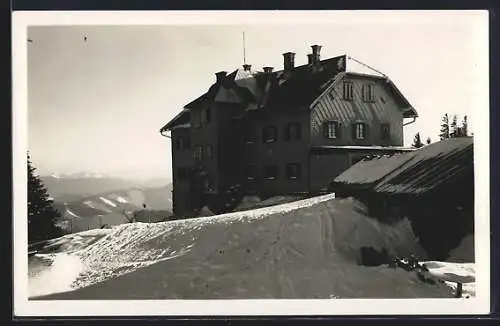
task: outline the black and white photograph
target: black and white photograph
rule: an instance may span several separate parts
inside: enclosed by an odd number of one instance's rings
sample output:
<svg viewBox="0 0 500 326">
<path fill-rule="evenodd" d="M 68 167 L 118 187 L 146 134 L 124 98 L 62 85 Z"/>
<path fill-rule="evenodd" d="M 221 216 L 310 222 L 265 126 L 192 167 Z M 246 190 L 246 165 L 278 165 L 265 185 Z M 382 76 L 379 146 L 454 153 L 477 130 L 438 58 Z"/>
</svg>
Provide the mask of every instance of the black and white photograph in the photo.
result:
<svg viewBox="0 0 500 326">
<path fill-rule="evenodd" d="M 14 282 L 14 311 L 16 315 L 331 315 L 354 314 L 482 314 L 489 312 L 489 148 L 488 13 L 484 11 L 281 11 L 159 12 L 18 12 L 13 14 Z"/>
</svg>

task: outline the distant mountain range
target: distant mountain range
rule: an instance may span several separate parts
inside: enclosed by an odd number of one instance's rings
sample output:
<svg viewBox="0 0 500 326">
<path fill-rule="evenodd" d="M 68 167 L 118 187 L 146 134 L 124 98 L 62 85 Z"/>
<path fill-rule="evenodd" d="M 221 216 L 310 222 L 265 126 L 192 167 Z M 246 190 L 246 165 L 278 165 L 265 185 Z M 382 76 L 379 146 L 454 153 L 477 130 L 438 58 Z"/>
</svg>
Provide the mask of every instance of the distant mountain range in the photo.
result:
<svg viewBox="0 0 500 326">
<path fill-rule="evenodd" d="M 105 225 L 113 225 L 127 223 L 127 214 L 144 209 L 168 212 L 172 210 L 172 184 L 166 179 L 132 180 L 98 175 L 79 175 L 59 176 L 42 176 L 41 179 L 54 201 L 54 207 L 62 214 L 59 223 L 66 231 L 75 232 L 101 227 Z"/>
<path fill-rule="evenodd" d="M 115 177 L 111 177 L 102 175 L 91 175 L 83 174 L 62 175 L 41 176 L 41 180 L 47 188 L 50 195 L 55 201 L 71 201 L 98 194 L 112 191 L 138 188 L 156 188 L 165 186 L 170 184 L 170 180 L 162 178 L 158 178 L 143 180 L 127 179 Z"/>
</svg>

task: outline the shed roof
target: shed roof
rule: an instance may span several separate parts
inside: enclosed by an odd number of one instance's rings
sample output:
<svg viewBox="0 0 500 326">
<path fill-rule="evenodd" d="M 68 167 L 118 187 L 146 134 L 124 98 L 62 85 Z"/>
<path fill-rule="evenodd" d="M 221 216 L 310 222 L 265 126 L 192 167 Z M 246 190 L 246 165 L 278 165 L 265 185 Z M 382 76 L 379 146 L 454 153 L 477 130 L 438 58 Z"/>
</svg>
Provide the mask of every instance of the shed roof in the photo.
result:
<svg viewBox="0 0 500 326">
<path fill-rule="evenodd" d="M 418 194 L 430 190 L 443 183 L 459 175 L 473 166 L 473 137 L 461 137 L 449 139 L 432 144 L 412 152 L 368 158 L 363 159 L 334 179 L 333 183 L 354 186 L 363 186 L 371 189 L 376 192 L 406 194 Z"/>
</svg>

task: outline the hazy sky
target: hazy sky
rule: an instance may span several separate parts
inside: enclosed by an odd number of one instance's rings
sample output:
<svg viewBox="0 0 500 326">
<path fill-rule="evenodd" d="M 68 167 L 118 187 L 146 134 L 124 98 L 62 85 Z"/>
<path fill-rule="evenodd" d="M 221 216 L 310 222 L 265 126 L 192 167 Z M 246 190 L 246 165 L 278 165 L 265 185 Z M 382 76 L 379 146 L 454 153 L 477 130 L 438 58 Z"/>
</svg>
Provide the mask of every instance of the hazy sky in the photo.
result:
<svg viewBox="0 0 500 326">
<path fill-rule="evenodd" d="M 474 126 L 472 89 L 475 82 L 473 74 L 478 58 L 474 49 L 475 36 L 470 24 L 464 24 L 458 19 L 454 22 L 426 24 L 391 24 L 279 26 L 41 26 L 28 28 L 28 34 L 33 43 L 28 43 L 28 146 L 35 164 L 42 173 L 70 173 L 85 170 L 120 175 L 171 176 L 170 140 L 159 135 L 159 129 L 185 105 L 208 89 L 215 79 L 214 73 L 221 70 L 232 71 L 243 64 L 242 31 L 245 31 L 247 62 L 257 69 L 267 66 L 282 69 L 282 53 L 292 51 L 296 53 L 296 66 L 305 63 L 312 44 L 322 45 L 321 58 L 326 58 L 346 54 L 364 62 L 388 75 L 416 109 L 420 116 L 415 124 L 405 127 L 405 145 L 410 145 L 416 132 L 420 130 L 423 140 L 428 136 L 437 141 L 441 116 L 445 113 L 469 116 L 471 132 Z M 85 34 L 88 38 L 87 42 L 82 41 Z M 354 69 L 359 67 L 348 62 Z M 362 68 L 354 70 L 367 72 Z"/>
</svg>

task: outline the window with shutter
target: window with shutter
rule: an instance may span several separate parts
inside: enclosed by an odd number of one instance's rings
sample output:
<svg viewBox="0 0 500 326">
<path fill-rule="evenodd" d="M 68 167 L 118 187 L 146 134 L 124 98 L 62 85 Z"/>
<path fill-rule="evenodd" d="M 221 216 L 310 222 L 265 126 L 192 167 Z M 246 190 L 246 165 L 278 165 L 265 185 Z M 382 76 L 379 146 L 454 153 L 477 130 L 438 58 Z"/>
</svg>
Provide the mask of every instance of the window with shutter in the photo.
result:
<svg viewBox="0 0 500 326">
<path fill-rule="evenodd" d="M 325 137 L 329 139 L 333 139 L 340 138 L 340 135 L 339 130 L 340 132 L 339 123 L 336 121 L 329 121 L 324 124 L 325 131 L 324 129 L 325 135 Z"/>
<path fill-rule="evenodd" d="M 363 92 L 362 90 L 363 96 L 363 100 L 366 102 L 373 102 L 375 97 L 374 96 L 374 84 L 366 84 L 364 85 L 363 86 Z"/>
<path fill-rule="evenodd" d="M 356 129 L 355 134 L 355 138 L 358 139 L 365 139 L 366 135 L 366 124 L 364 123 L 356 123 L 355 127 Z"/>
<path fill-rule="evenodd" d="M 344 100 L 353 100 L 353 83 L 349 81 L 344 81 L 343 86 L 343 96 Z"/>
<path fill-rule="evenodd" d="M 368 124 L 361 122 L 357 122 L 353 124 L 352 125 L 352 139 L 358 140 L 367 138 L 368 128 Z"/>
</svg>

